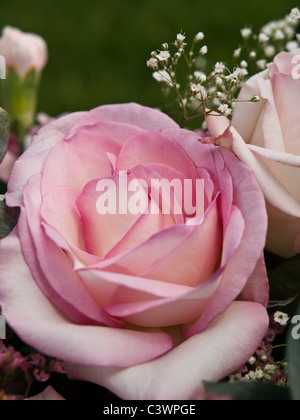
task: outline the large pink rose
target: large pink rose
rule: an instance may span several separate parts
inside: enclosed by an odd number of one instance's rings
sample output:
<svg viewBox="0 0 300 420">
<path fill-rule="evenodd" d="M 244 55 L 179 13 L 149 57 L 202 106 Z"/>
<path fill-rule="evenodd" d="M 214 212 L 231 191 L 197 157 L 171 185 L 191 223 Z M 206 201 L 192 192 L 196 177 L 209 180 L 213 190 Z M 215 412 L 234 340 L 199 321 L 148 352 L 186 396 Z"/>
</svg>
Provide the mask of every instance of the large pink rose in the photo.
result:
<svg viewBox="0 0 300 420">
<path fill-rule="evenodd" d="M 291 53 L 283 52 L 276 56 L 269 69 L 251 78 L 243 87 L 239 99 L 248 100 L 257 94 L 262 100 L 258 103 L 249 103 L 241 102 L 237 103 L 233 115 L 232 125 L 238 131 L 233 133 L 232 150 L 244 163 L 254 170 L 258 181 L 266 197 L 269 220 L 269 227 L 267 241 L 267 248 L 275 253 L 288 258 L 300 252 L 300 106 L 300 76 L 299 72 L 300 50 L 296 50 Z M 215 118 L 209 124 L 214 136 L 221 135 L 226 127 Z"/>
<path fill-rule="evenodd" d="M 6 198 L 8 206 L 21 208 L 20 219 L 14 231 L 1 242 L 0 263 L 0 303 L 7 320 L 23 340 L 40 351 L 66 361 L 70 377 L 92 381 L 105 386 L 124 399 L 183 399 L 204 398 L 202 380 L 219 381 L 243 365 L 257 348 L 268 327 L 268 317 L 265 307 L 268 300 L 268 283 L 262 255 L 267 227 L 267 218 L 263 196 L 252 173 L 229 151 L 199 142 L 197 134 L 179 128 L 173 120 L 158 111 L 133 104 L 100 107 L 89 112 L 71 114 L 50 123 L 40 130 L 27 150 L 15 164 L 9 182 Z M 114 180 L 118 190 L 119 173 L 149 183 L 151 179 L 178 180 L 192 180 L 193 188 L 202 186 L 205 213 L 188 217 L 184 211 L 177 215 L 172 206 L 170 214 L 145 212 L 141 214 L 100 214 L 97 210 L 99 180 Z M 150 204 L 153 196 L 146 194 Z"/>
</svg>

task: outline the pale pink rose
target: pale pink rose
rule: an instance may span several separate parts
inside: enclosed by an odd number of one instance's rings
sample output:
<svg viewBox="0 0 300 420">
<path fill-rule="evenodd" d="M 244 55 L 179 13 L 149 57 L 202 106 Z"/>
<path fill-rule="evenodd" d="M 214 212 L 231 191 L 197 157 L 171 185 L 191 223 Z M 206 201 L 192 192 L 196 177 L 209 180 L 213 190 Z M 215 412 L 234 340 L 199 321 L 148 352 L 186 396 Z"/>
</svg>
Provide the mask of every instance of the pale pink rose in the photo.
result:
<svg viewBox="0 0 300 420">
<path fill-rule="evenodd" d="M 239 99 L 248 100 L 255 96 L 261 97 L 260 103 L 252 103 L 238 102 L 234 110 L 232 125 L 237 130 L 230 135 L 234 138 L 232 144 L 227 144 L 242 161 L 253 170 L 266 198 L 269 221 L 269 225 L 267 241 L 267 249 L 284 257 L 290 257 L 300 252 L 300 110 L 300 76 L 299 71 L 300 49 L 289 53 L 283 52 L 276 56 L 269 69 L 252 77 L 243 87 Z M 208 118 L 209 127 L 215 137 L 220 136 L 228 126 L 225 119 Z"/>
<path fill-rule="evenodd" d="M 3 30 L 2 36 L 0 40 L 0 54 L 5 57 L 7 68 L 12 68 L 22 77 L 30 70 L 33 68 L 40 72 L 44 67 L 47 61 L 48 54 L 47 53 L 47 46 L 45 41 L 40 36 L 29 33 L 25 33 L 18 29 L 8 26 L 6 26 Z"/>
<path fill-rule="evenodd" d="M 20 219 L 14 231 L 1 242 L 0 263 L 0 303 L 7 321 L 23 340 L 41 352 L 65 361 L 70 377 L 94 382 L 103 385 L 124 399 L 199 399 L 205 397 L 202 380 L 219 381 L 242 366 L 256 350 L 268 327 L 266 307 L 268 300 L 268 282 L 262 256 L 267 228 L 267 219 L 264 199 L 253 174 L 230 151 L 210 145 L 200 144 L 198 134 L 182 129 L 170 118 L 158 111 L 135 104 L 101 106 L 89 112 L 71 114 L 51 122 L 39 131 L 26 151 L 15 164 L 8 184 L 7 205 L 21 207 Z M 98 179 L 116 180 L 120 171 L 149 183 L 151 179 L 179 179 L 204 180 L 203 196 L 206 214 L 190 219 L 185 215 L 145 213 L 137 216 L 130 214 L 100 215 L 97 211 Z"/>
</svg>

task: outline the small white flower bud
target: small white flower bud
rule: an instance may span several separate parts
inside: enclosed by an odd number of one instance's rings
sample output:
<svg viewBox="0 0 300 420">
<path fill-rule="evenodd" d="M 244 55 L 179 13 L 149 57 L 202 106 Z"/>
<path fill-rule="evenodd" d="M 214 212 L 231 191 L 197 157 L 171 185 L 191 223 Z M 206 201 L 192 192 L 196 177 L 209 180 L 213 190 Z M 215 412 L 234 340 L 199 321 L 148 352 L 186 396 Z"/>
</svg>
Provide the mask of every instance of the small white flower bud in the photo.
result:
<svg viewBox="0 0 300 420">
<path fill-rule="evenodd" d="M 297 49 L 298 47 L 299 49 L 299 45 L 297 41 L 291 41 L 287 43 L 286 46 L 287 51 L 291 52 Z"/>
<path fill-rule="evenodd" d="M 275 374 L 277 370 L 276 365 L 267 364 L 264 368 L 265 372 L 269 373 L 270 374 Z"/>
<path fill-rule="evenodd" d="M 300 10 L 297 8 L 293 8 L 291 11 L 290 16 L 292 20 L 296 21 L 300 20 Z"/>
<path fill-rule="evenodd" d="M 255 379 L 262 379 L 264 375 L 263 370 L 261 368 L 257 368 L 255 372 Z"/>
<path fill-rule="evenodd" d="M 224 63 L 220 62 L 217 62 L 215 65 L 214 71 L 218 74 L 219 74 L 223 73 L 226 67 L 225 67 Z"/>
<path fill-rule="evenodd" d="M 239 48 L 235 50 L 233 56 L 236 60 L 237 59 L 240 57 L 242 50 L 243 49 Z"/>
<path fill-rule="evenodd" d="M 208 47 L 206 46 L 204 46 L 201 48 L 199 53 L 202 55 L 208 54 L 207 53 L 208 51 Z"/>
<path fill-rule="evenodd" d="M 289 321 L 289 316 L 283 312 L 277 311 L 274 315 L 274 321 L 282 326 L 287 326 L 287 325 Z"/>
<path fill-rule="evenodd" d="M 200 71 L 195 71 L 194 74 L 194 76 L 199 83 L 203 83 L 206 82 L 207 78 L 206 74 Z"/>
<path fill-rule="evenodd" d="M 274 39 L 279 41 L 280 40 L 284 40 L 285 38 L 285 36 L 282 30 L 280 29 L 279 29 L 275 32 L 274 37 Z"/>
<path fill-rule="evenodd" d="M 153 73 L 153 78 L 159 83 L 164 83 L 171 87 L 173 86 L 172 81 L 170 76 L 165 70 L 161 70 L 161 71 Z"/>
<path fill-rule="evenodd" d="M 186 37 L 182 34 L 177 34 L 177 40 L 180 44 L 183 43 Z"/>
<path fill-rule="evenodd" d="M 249 39 L 252 34 L 252 29 L 248 28 L 245 28 L 241 30 L 241 34 L 244 39 Z"/>
<path fill-rule="evenodd" d="M 230 116 L 232 113 L 232 111 L 227 104 L 223 104 L 219 106 L 218 110 L 222 115 L 226 116 Z"/>
<path fill-rule="evenodd" d="M 265 59 L 260 59 L 262 60 L 259 60 L 256 62 L 258 69 L 263 70 L 266 68 L 267 62 Z"/>
<path fill-rule="evenodd" d="M 159 61 L 166 62 L 169 60 L 170 56 L 170 52 L 168 51 L 160 51 L 160 55 L 159 53 L 156 57 Z"/>
<path fill-rule="evenodd" d="M 153 70 L 156 71 L 158 68 L 158 62 L 156 58 L 152 58 L 147 61 L 147 66 Z"/>
<path fill-rule="evenodd" d="M 260 43 L 265 43 L 269 41 L 269 37 L 264 33 L 260 33 L 258 38 Z"/>
<path fill-rule="evenodd" d="M 199 42 L 203 40 L 205 36 L 203 32 L 199 32 L 195 37 L 195 39 L 194 37 L 195 42 Z"/>
<path fill-rule="evenodd" d="M 221 87 L 223 84 L 223 82 L 222 78 L 218 77 L 216 79 L 216 85 L 217 87 Z"/>
<path fill-rule="evenodd" d="M 265 56 L 269 58 L 269 57 L 273 57 L 276 53 L 276 50 L 274 46 L 270 45 L 269 45 L 264 48 L 264 52 Z"/>
<path fill-rule="evenodd" d="M 178 53 L 175 53 L 174 57 L 175 61 L 177 61 L 178 63 L 178 61 L 181 57 L 182 55 L 181 54 L 177 52 Z"/>
</svg>

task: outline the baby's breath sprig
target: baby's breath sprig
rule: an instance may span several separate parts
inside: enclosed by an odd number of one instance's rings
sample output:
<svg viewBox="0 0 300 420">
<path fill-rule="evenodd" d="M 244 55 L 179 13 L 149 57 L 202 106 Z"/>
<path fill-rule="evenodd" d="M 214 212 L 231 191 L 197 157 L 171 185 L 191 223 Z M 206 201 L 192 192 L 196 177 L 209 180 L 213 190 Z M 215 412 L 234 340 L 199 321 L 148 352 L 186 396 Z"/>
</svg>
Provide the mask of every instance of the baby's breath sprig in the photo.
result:
<svg viewBox="0 0 300 420">
<path fill-rule="evenodd" d="M 300 47 L 300 35 L 296 33 L 300 20 L 300 12 L 298 8 L 294 8 L 289 15 L 280 20 L 270 22 L 263 26 L 257 35 L 251 28 L 248 27 L 241 29 L 242 45 L 234 51 L 233 58 L 236 64 L 242 60 L 248 64 L 248 69 L 249 75 L 252 75 L 267 68 L 277 54 L 283 51 L 292 51 Z"/>
<path fill-rule="evenodd" d="M 229 382 L 247 382 L 251 381 L 275 384 L 279 386 L 288 386 L 288 366 L 286 360 L 276 361 L 273 355 L 273 350 L 286 346 L 285 344 L 279 345 L 274 345 L 274 342 L 277 337 L 284 333 L 286 327 L 287 327 L 290 317 L 286 314 L 281 312 L 277 312 L 270 315 L 270 324 L 269 329 L 259 347 L 253 356 L 249 359 L 247 363 L 236 372 L 229 377 Z"/>
<path fill-rule="evenodd" d="M 243 45 L 236 49 L 233 55 L 234 67 L 231 72 L 226 64 L 217 61 L 212 70 L 208 71 L 206 59 L 208 48 L 203 41 L 205 37 L 204 32 L 200 32 L 193 38 L 190 48 L 186 41 L 186 35 L 181 32 L 177 34 L 176 40 L 172 44 L 164 43 L 160 49 L 151 53 L 151 58 L 147 61 L 147 65 L 153 72 L 153 77 L 160 85 L 167 105 L 164 111 L 172 115 L 179 110 L 182 115 L 181 120 L 181 126 L 185 127 L 194 119 L 200 119 L 204 127 L 206 114 L 212 113 L 216 115 L 225 116 L 230 119 L 241 88 L 247 79 L 258 72 L 268 68 L 269 64 L 280 51 L 292 51 L 300 47 L 300 34 L 296 33 L 300 22 L 300 12 L 298 8 L 294 8 L 284 19 L 270 22 L 263 27 L 257 35 L 251 28 L 247 27 L 241 30 Z M 185 77 L 178 78 L 179 65 L 184 60 L 187 68 Z M 247 100 L 251 102 L 259 101 L 258 96 Z M 171 98 L 171 93 L 175 94 L 175 103 Z"/>
<path fill-rule="evenodd" d="M 203 124 L 205 115 L 212 113 L 230 118 L 241 87 L 248 74 L 247 68 L 248 64 L 244 61 L 231 72 L 223 62 L 217 62 L 211 71 L 207 72 L 205 64 L 205 57 L 208 52 L 207 46 L 202 44 L 205 37 L 204 32 L 199 32 L 194 38 L 189 49 L 186 40 L 186 36 L 181 33 L 177 34 L 176 40 L 172 45 L 176 52 L 172 53 L 168 43 L 164 43 L 160 50 L 151 52 L 151 57 L 147 62 L 147 66 L 154 71 L 153 76 L 156 81 L 162 86 L 164 95 L 168 99 L 171 92 L 175 93 L 177 107 L 182 111 L 181 127 L 185 127 L 192 120 L 197 119 L 201 119 Z M 178 68 L 179 62 L 184 59 L 187 69 L 185 83 L 182 87 L 178 80 Z M 253 99 L 249 97 L 249 102 Z"/>
</svg>

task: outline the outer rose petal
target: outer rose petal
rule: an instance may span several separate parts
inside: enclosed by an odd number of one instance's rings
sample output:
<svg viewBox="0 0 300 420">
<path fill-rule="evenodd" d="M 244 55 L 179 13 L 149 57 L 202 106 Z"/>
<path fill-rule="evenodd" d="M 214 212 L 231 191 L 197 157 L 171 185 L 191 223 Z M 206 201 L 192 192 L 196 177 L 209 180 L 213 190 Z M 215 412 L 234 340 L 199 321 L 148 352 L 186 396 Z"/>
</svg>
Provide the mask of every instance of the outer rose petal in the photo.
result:
<svg viewBox="0 0 300 420">
<path fill-rule="evenodd" d="M 6 201 L 9 206 L 18 206 L 22 204 L 22 190 L 32 175 L 40 173 L 47 157 L 53 146 L 58 143 L 61 139 L 65 137 L 75 121 L 85 114 L 79 112 L 77 113 L 69 114 L 51 122 L 39 130 L 38 134 L 34 137 L 30 146 L 21 156 L 15 164 L 10 177 L 8 185 L 8 193 L 6 196 Z"/>
<path fill-rule="evenodd" d="M 225 312 L 211 323 L 205 331 L 192 337 L 165 355 L 153 361 L 132 368 L 124 369 L 85 367 L 67 364 L 67 372 L 71 378 L 90 381 L 106 387 L 123 399 L 154 400 L 182 400 L 203 399 L 205 394 L 202 381 L 217 381 L 221 380 L 241 367 L 253 354 L 266 333 L 269 323 L 267 312 L 261 305 L 247 302 L 233 302 Z"/>
<path fill-rule="evenodd" d="M 286 152 L 300 156 L 299 133 L 300 105 L 300 85 L 299 80 L 296 80 L 287 75 L 275 74 L 273 77 L 272 83 L 274 99 L 279 117 L 281 128 L 285 143 Z"/>
<path fill-rule="evenodd" d="M 252 153 L 250 148 L 243 140 L 233 127 L 231 129 L 232 137 L 233 139 L 232 148 L 235 154 L 250 168 L 255 172 L 256 177 L 263 192 L 268 201 L 279 209 L 293 216 L 299 217 L 300 213 L 300 204 L 291 196 L 289 192 L 273 174 L 264 163 L 264 160 L 257 158 L 255 154 Z"/>
<path fill-rule="evenodd" d="M 241 103 L 242 106 L 237 105 L 235 108 L 232 121 L 233 126 L 234 126 L 246 142 L 249 142 L 253 134 L 253 127 L 256 127 L 265 106 L 265 102 L 261 100 L 261 101 L 257 103 L 249 102 L 245 102 Z M 244 86 L 239 96 L 239 100 L 244 100 L 248 101 L 254 96 L 259 96 L 260 94 L 257 77 L 251 77 L 248 81 Z M 268 76 L 268 71 L 262 72 L 259 76 L 266 80 Z M 219 131 L 218 136 L 224 134 Z"/>
<path fill-rule="evenodd" d="M 259 259 L 255 269 L 248 281 L 242 293 L 242 298 L 247 301 L 253 301 L 261 304 L 265 307 L 267 307 L 269 300 L 269 285 L 266 279 L 266 269 L 264 255 L 263 253 L 260 259 Z"/>
<path fill-rule="evenodd" d="M 63 139 L 51 150 L 45 162 L 42 172 L 42 191 L 43 195 L 47 194 L 54 188 L 61 186 L 71 186 L 81 191 L 87 183 L 94 179 L 110 176 L 111 172 L 111 166 L 106 153 L 117 155 L 120 150 L 120 145 L 108 138 L 100 136 L 95 133 L 90 134 L 87 130 L 83 130 L 75 134 L 67 140 Z M 83 146 L 82 139 L 84 139 L 84 148 Z"/>
<path fill-rule="evenodd" d="M 18 238 L 14 230 L 1 244 L 0 261 L 1 269 L 0 300 L 3 313 L 11 327 L 15 330 L 22 340 L 41 352 L 50 356 L 77 364 L 126 367 L 152 360 L 170 350 L 173 344 L 170 336 L 161 330 L 156 329 L 144 332 L 97 326 L 84 326 L 71 323 L 62 313 L 57 310 L 43 294 L 32 278 L 31 274 L 23 258 Z"/>
<path fill-rule="evenodd" d="M 128 104 L 119 104 L 101 106 L 90 111 L 80 120 L 73 127 L 70 133 L 70 136 L 77 131 L 80 127 L 87 126 L 92 126 L 100 122 L 109 123 L 107 122 L 120 123 L 137 127 L 147 131 L 152 130 L 174 129 L 179 127 L 172 119 L 165 114 L 152 108 L 145 107 L 135 103 L 130 103 Z"/>
<path fill-rule="evenodd" d="M 285 74 L 291 74 L 294 67 L 295 67 L 295 62 L 294 64 L 291 58 L 291 55 L 294 56 L 300 55 L 300 49 L 295 49 L 292 53 L 286 52 L 285 51 L 278 54 L 274 59 L 274 63 L 273 67 L 271 64 L 271 72 L 279 72 Z"/>
</svg>

